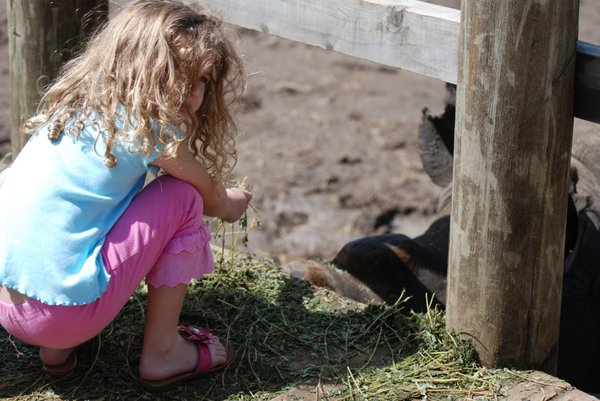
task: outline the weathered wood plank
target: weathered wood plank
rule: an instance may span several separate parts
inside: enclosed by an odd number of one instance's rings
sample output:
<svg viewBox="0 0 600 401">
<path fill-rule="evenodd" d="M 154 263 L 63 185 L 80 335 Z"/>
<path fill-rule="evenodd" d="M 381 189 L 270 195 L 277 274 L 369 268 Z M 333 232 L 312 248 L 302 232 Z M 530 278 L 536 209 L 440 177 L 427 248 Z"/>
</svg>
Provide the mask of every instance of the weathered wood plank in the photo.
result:
<svg viewBox="0 0 600 401">
<path fill-rule="evenodd" d="M 525 400 L 532 401 L 597 401 L 597 398 L 573 388 L 569 383 L 540 371 L 532 371 L 530 372 L 523 372 L 523 377 L 519 376 L 520 382 L 512 386 L 508 386 L 502 389 L 501 393 L 506 396 L 506 401 L 521 401 Z"/>
<path fill-rule="evenodd" d="M 272 33 L 284 32 L 288 38 L 383 64 L 400 68 L 442 80 L 449 80 L 456 76 L 456 47 L 454 43 L 458 35 L 460 11 L 419 1 L 405 0 L 397 1 L 383 0 L 362 1 L 358 0 L 318 0 L 287 2 L 295 7 L 287 9 L 281 7 L 281 1 L 274 0 L 263 2 L 266 9 L 257 28 Z M 208 5 L 225 10 L 220 0 L 203 0 Z M 260 19 L 244 19 L 243 21 L 255 26 Z M 240 8 L 232 7 L 237 14 L 245 12 Z"/>
<path fill-rule="evenodd" d="M 412 0 L 395 1 L 387 0 L 319 0 L 282 2 L 278 0 L 249 1 L 241 0 L 200 0 L 202 4 L 225 21 L 243 27 L 273 34 L 284 38 L 317 46 L 389 66 L 402 69 L 451 83 L 457 84 L 457 57 L 460 11 L 454 9 Z M 600 46 L 580 41 L 577 47 L 577 65 L 574 116 L 585 120 L 600 123 Z M 115 3 L 124 4 L 128 0 L 116 0 Z"/>
<path fill-rule="evenodd" d="M 386 65 L 403 69 L 445 81 L 456 82 L 456 53 L 460 14 L 458 10 L 413 0 L 254 0 L 199 0 L 209 11 L 229 23 L 335 51 Z M 128 0 L 113 0 L 116 5 L 126 4 Z"/>
<path fill-rule="evenodd" d="M 530 2 L 526 0 L 462 0 L 463 13 L 457 97 L 447 308 L 447 326 L 473 340 L 484 366 L 509 366 L 553 372 L 556 368 L 560 315 L 567 193 L 567 180 L 573 128 L 572 107 L 578 8 L 578 0 L 563 0 L 559 2 Z"/>
<path fill-rule="evenodd" d="M 7 1 L 9 54 L 10 64 L 12 119 L 11 136 L 11 145 L 13 157 L 19 152 L 26 140 L 19 130 L 24 119 L 31 117 L 35 112 L 43 87 L 49 84 L 55 77 L 61 64 L 71 57 L 71 50 L 78 45 L 81 37 L 94 31 L 98 25 L 108 16 L 108 0 L 70 0 L 58 2 L 34 1 Z"/>
</svg>

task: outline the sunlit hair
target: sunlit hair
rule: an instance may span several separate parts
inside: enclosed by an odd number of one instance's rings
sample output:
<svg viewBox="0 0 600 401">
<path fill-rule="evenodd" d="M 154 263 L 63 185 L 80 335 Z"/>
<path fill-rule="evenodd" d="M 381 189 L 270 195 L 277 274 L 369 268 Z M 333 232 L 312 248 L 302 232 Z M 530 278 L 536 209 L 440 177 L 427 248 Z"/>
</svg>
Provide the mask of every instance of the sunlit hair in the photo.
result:
<svg viewBox="0 0 600 401">
<path fill-rule="evenodd" d="M 208 14 L 199 6 L 174 0 L 138 0 L 129 4 L 89 41 L 82 52 L 63 67 L 58 77 L 44 94 L 36 115 L 24 124 L 25 131 L 30 133 L 50 122 L 49 139 L 55 142 L 64 131 L 71 135 L 79 135 L 78 131 L 92 111 L 99 116 L 99 127 L 106 130 L 105 164 L 113 168 L 118 161 L 112 152 L 114 145 L 125 133 L 116 128 L 115 119 L 120 109 L 124 106 L 140 146 L 136 150 L 150 156 L 155 143 L 151 128 L 153 121 L 159 128 L 158 140 L 164 145 L 163 157 L 172 157 L 180 143 L 188 147 L 194 156 L 199 157 L 214 178 L 224 179 L 236 163 L 235 143 L 236 127 L 229 110 L 229 104 L 244 90 L 245 80 L 242 63 L 230 40 L 224 36 L 221 22 Z M 209 74 L 203 104 L 197 112 L 190 114 L 182 107 L 194 84 L 202 74 Z M 173 127 L 185 127 L 185 139 L 178 142 Z M 75 118 L 75 123 L 65 127 L 70 118 Z"/>
</svg>

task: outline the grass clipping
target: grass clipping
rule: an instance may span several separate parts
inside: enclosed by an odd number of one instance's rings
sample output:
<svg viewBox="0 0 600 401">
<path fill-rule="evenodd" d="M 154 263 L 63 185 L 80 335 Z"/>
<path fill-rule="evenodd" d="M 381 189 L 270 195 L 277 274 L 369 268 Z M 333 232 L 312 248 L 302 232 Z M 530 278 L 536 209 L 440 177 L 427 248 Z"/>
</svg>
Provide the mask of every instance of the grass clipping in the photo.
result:
<svg viewBox="0 0 600 401">
<path fill-rule="evenodd" d="M 79 364 L 76 375 L 58 379 L 47 378 L 41 371 L 36 348 L 23 344 L 0 331 L 1 365 L 0 398 L 11 400 L 146 400 L 150 399 L 179 400 L 266 400 L 276 398 L 283 400 L 303 399 L 320 400 L 409 400 L 424 397 L 431 400 L 464 399 L 494 399 L 510 376 L 509 372 L 483 369 L 475 362 L 473 350 L 469 344 L 445 331 L 443 312 L 432 308 L 426 314 L 406 314 L 401 302 L 393 306 L 359 304 L 299 281 L 289 279 L 269 260 L 241 254 L 215 255 L 220 264 L 216 271 L 190 286 L 181 318 L 181 322 L 207 327 L 233 345 L 236 350 L 235 361 L 225 370 L 196 380 L 164 393 L 148 394 L 137 384 L 137 367 L 141 345 L 146 299 L 143 286 L 136 292 L 117 319 L 97 337 L 78 349 Z"/>
</svg>

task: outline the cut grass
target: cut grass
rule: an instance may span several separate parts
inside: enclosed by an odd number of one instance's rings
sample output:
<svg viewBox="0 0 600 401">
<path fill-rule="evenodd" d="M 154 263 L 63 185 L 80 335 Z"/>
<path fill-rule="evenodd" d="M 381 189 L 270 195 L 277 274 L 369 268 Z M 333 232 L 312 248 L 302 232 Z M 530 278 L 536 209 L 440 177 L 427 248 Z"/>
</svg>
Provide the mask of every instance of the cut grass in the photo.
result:
<svg viewBox="0 0 600 401">
<path fill-rule="evenodd" d="M 328 291 L 312 287 L 305 283 L 288 279 L 271 261 L 240 253 L 221 258 L 222 263 L 214 273 L 191 285 L 181 317 L 182 322 L 207 327 L 233 345 L 236 350 L 235 361 L 225 370 L 160 394 L 148 394 L 137 384 L 137 366 L 142 336 L 146 297 L 145 289 L 141 286 L 115 321 L 91 342 L 80 347 L 78 373 L 67 378 L 51 379 L 42 374 L 36 348 L 11 339 L 5 331 L 0 331 L 0 397 L 9 400 L 191 400 L 231 400 L 304 399 L 309 395 L 311 400 L 408 400 L 425 397 L 430 400 L 469 399 L 494 399 L 513 376 L 508 371 L 483 369 L 477 364 L 471 345 L 445 331 L 443 312 L 432 308 L 425 314 L 406 314 L 401 301 L 393 306 L 359 304 Z"/>
</svg>

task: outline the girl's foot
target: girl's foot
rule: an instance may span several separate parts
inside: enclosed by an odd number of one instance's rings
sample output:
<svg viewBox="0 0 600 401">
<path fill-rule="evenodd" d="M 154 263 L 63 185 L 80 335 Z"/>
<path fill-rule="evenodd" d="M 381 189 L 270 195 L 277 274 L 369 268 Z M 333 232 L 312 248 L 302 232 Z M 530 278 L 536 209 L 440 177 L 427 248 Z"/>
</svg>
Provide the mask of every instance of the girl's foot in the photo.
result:
<svg viewBox="0 0 600 401">
<path fill-rule="evenodd" d="M 39 357 L 43 364 L 49 366 L 58 366 L 64 364 L 69 358 L 75 349 L 75 347 L 64 349 L 55 349 L 43 347 L 40 347 L 39 353 Z"/>
<path fill-rule="evenodd" d="M 193 339 L 185 339 L 182 334 L 178 335 L 172 345 L 163 347 L 157 344 L 152 347 L 146 344 L 144 345 L 140 359 L 139 374 L 143 382 L 148 382 L 159 381 L 188 373 L 193 374 L 200 364 L 204 364 L 207 362 L 200 360 L 203 355 L 200 355 L 198 341 Z M 231 351 L 215 336 L 210 335 L 210 341 L 200 341 L 206 348 L 210 354 L 210 365 L 205 368 L 206 373 L 212 371 L 216 368 L 225 367 L 232 358 Z"/>
<path fill-rule="evenodd" d="M 56 377 L 65 376 L 73 373 L 77 365 L 77 360 L 75 348 L 59 349 L 54 349 L 41 347 L 39 353 L 40 360 L 42 361 L 43 370 L 47 375 Z"/>
</svg>

